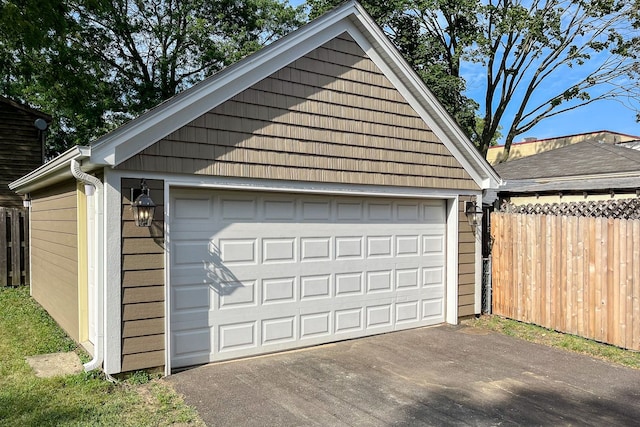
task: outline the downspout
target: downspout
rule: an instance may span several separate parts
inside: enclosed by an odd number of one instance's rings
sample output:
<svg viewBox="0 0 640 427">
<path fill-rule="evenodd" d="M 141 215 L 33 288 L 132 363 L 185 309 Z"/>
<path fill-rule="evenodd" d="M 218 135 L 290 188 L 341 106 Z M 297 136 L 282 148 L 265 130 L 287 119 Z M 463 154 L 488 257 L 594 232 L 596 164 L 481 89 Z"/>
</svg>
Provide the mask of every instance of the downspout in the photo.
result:
<svg viewBox="0 0 640 427">
<path fill-rule="evenodd" d="M 104 238 L 102 231 L 103 213 L 103 184 L 100 179 L 86 173 L 81 170 L 80 163 L 73 158 L 70 165 L 71 173 L 77 180 L 82 182 L 86 185 L 90 185 L 95 188 L 94 201 L 94 207 L 96 218 L 94 222 L 95 228 L 94 238 L 92 243 L 94 259 L 89 261 L 94 263 L 93 273 L 94 275 L 94 282 L 96 286 L 95 293 L 96 302 L 94 315 L 96 328 L 96 339 L 94 345 L 93 359 L 83 365 L 86 372 L 100 368 L 104 359 L 104 347 L 103 343 L 104 339 L 103 308 L 105 287 L 102 275 L 100 252 Z"/>
</svg>

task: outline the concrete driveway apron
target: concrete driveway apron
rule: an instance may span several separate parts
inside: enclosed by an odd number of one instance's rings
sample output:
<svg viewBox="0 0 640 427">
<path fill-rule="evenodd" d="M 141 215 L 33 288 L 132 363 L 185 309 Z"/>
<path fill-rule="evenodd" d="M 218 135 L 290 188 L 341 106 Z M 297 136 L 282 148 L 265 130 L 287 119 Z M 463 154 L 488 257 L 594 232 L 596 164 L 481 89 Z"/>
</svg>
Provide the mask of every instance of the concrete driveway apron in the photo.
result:
<svg viewBox="0 0 640 427">
<path fill-rule="evenodd" d="M 640 425 L 640 370 L 621 367 L 580 355 L 469 327 L 440 326 L 392 333 L 274 355 L 197 367 L 166 378 L 184 396 L 187 403 L 195 407 L 209 426 L 290 426 L 495 425 Z"/>
</svg>

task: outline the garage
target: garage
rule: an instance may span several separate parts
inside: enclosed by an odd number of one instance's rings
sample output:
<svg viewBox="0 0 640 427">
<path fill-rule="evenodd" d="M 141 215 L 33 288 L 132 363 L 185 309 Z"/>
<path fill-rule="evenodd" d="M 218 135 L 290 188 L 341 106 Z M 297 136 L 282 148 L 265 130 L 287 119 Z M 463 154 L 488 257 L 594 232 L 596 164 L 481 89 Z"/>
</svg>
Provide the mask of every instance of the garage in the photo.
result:
<svg viewBox="0 0 640 427">
<path fill-rule="evenodd" d="M 339 196 L 178 188 L 171 190 L 168 227 L 169 257 L 170 355 L 172 368 L 255 355 L 440 323 L 445 320 L 445 256 L 446 204 L 445 200 Z"/>
<path fill-rule="evenodd" d="M 50 194 L 64 194 L 79 202 L 68 220 L 77 252 L 64 267 L 68 283 L 63 299 L 46 275 L 31 271 L 36 295 L 62 325 L 81 320 L 95 326 L 88 345 L 93 357 L 85 369 L 101 368 L 109 375 L 146 370 L 171 374 L 175 368 L 274 352 L 460 320 L 481 313 L 482 253 L 479 212 L 486 194 L 500 187 L 498 176 L 358 2 L 350 1 L 184 91 L 86 146 L 76 146 L 11 184 L 13 189 L 37 206 Z M 60 224 L 48 221 L 43 232 L 55 233 Z M 57 252 L 57 242 L 44 242 L 46 252 Z M 95 291 L 86 296 L 86 283 L 93 283 Z M 79 301 L 70 312 L 65 301 Z"/>
</svg>

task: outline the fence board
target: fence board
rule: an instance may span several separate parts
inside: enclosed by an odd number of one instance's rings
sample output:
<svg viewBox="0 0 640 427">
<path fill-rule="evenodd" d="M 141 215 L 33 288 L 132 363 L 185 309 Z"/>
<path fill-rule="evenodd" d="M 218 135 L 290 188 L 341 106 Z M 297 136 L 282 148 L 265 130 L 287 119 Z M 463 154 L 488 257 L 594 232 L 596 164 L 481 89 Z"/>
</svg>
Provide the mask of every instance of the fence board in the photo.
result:
<svg viewBox="0 0 640 427">
<path fill-rule="evenodd" d="M 492 266 L 493 312 L 500 315 L 605 342 L 625 348 L 640 350 L 640 220 L 628 220 L 605 218 L 586 218 L 504 213 L 493 213 L 491 230 L 493 241 Z"/>
<path fill-rule="evenodd" d="M 633 221 L 633 240 L 632 244 L 633 248 L 633 301 L 632 303 L 633 307 L 631 316 L 633 320 L 632 323 L 633 327 L 631 333 L 633 338 L 631 342 L 631 348 L 640 349 L 640 245 L 637 244 L 640 242 L 640 221 Z"/>
<path fill-rule="evenodd" d="M 28 214 L 27 210 L 16 208 L 6 208 L 0 207 L 0 286 L 16 286 L 28 283 L 29 277 Z"/>
</svg>

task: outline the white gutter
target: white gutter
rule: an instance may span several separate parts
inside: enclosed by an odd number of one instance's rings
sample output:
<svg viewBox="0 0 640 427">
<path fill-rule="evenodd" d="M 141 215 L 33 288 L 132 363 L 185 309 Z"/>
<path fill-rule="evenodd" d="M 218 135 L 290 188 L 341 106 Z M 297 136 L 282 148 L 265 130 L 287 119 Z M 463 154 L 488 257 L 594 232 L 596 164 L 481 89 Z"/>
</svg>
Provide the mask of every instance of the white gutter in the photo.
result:
<svg viewBox="0 0 640 427">
<path fill-rule="evenodd" d="M 94 237 L 91 242 L 93 248 L 92 253 L 93 257 L 89 258 L 89 262 L 93 263 L 93 279 L 96 286 L 95 298 L 97 299 L 95 306 L 95 312 L 91 314 L 95 315 L 96 338 L 94 344 L 93 359 L 84 365 L 85 372 L 100 368 L 104 359 L 104 328 L 103 315 L 104 309 L 103 305 L 105 288 L 103 279 L 102 252 L 104 237 L 102 232 L 103 228 L 103 184 L 100 179 L 86 173 L 81 170 L 80 163 L 75 159 L 71 159 L 70 164 L 71 174 L 78 180 L 95 188 L 94 201 L 93 206 L 94 206 L 96 218 L 94 222 L 95 226 Z"/>
<path fill-rule="evenodd" d="M 24 194 L 43 188 L 72 177 L 72 173 L 70 173 L 68 167 L 69 163 L 72 159 L 81 160 L 88 158 L 90 155 L 90 148 L 85 146 L 74 146 L 56 158 L 48 162 L 22 177 L 10 183 L 9 188 L 19 194 Z"/>
</svg>

